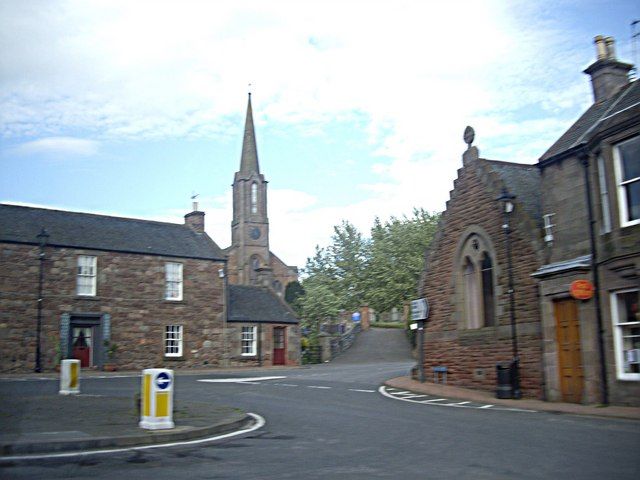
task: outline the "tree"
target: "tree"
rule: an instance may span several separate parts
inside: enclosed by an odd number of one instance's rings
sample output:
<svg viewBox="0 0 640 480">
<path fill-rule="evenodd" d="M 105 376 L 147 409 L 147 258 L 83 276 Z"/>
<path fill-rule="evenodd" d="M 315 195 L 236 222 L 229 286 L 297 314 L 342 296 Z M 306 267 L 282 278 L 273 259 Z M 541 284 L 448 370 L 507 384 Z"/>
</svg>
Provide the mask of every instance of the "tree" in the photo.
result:
<svg viewBox="0 0 640 480">
<path fill-rule="evenodd" d="M 414 209 L 413 216 L 400 218 L 392 217 L 383 224 L 376 218 L 371 233 L 371 253 L 368 265 L 365 286 L 365 299 L 372 308 L 378 311 L 388 311 L 395 307 L 400 308 L 406 300 L 412 299 L 416 293 L 417 284 L 424 262 L 424 252 L 431 243 L 441 214 L 431 214 L 422 209 Z"/>
<path fill-rule="evenodd" d="M 302 313 L 302 298 L 305 294 L 305 290 L 297 280 L 286 285 L 284 297 L 287 303 L 296 313 L 299 317 Z"/>
</svg>

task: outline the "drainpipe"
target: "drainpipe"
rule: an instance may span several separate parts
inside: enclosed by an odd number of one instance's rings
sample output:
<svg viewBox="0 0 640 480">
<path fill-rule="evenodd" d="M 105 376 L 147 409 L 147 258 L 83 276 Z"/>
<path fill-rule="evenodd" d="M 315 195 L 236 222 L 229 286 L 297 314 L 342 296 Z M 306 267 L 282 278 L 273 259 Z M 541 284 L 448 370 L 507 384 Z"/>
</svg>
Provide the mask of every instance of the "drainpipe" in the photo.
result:
<svg viewBox="0 0 640 480">
<path fill-rule="evenodd" d="M 587 207 L 589 226 L 589 230 L 591 254 L 591 270 L 594 286 L 594 292 L 598 333 L 598 343 L 600 362 L 601 386 L 601 392 L 602 404 L 608 405 L 609 401 L 607 372 L 606 367 L 604 343 L 604 335 L 600 291 L 596 240 L 594 230 L 595 220 L 592 205 L 592 199 L 589 166 L 591 157 L 585 147 L 579 154 L 579 158 L 584 168 L 586 194 L 587 198 Z"/>
</svg>

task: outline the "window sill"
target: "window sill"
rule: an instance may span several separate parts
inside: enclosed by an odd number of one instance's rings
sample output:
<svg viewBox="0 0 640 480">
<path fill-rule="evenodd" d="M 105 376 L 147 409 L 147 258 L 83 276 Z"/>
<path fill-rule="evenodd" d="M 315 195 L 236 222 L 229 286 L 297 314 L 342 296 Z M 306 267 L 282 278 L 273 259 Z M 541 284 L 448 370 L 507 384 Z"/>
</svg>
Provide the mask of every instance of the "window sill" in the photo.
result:
<svg viewBox="0 0 640 480">
<path fill-rule="evenodd" d="M 94 296 L 86 295 L 75 295 L 75 300 L 80 300 L 99 301 L 100 299 L 100 297 L 93 295 Z"/>
</svg>

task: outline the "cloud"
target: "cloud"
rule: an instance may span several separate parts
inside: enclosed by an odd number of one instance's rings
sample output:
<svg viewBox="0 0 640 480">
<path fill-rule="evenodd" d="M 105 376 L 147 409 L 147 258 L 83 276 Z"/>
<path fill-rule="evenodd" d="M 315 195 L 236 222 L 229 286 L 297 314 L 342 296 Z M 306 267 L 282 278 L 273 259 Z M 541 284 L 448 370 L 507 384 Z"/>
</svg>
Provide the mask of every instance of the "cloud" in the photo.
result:
<svg viewBox="0 0 640 480">
<path fill-rule="evenodd" d="M 49 137 L 23 143 L 12 148 L 12 152 L 17 155 L 23 156 L 38 155 L 45 155 L 57 158 L 61 156 L 91 156 L 97 154 L 99 147 L 99 142 L 85 139 L 69 137 Z"/>
</svg>

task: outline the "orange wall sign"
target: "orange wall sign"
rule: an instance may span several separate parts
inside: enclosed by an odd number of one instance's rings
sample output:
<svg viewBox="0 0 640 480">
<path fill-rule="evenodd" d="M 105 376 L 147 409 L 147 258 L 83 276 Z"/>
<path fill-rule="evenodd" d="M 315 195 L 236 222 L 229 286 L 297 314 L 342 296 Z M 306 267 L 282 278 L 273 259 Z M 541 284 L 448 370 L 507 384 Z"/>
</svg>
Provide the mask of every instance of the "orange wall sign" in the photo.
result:
<svg viewBox="0 0 640 480">
<path fill-rule="evenodd" d="M 593 297 L 594 291 L 594 287 L 592 283 L 588 280 L 576 280 L 571 283 L 570 289 L 570 293 L 573 298 L 580 300 L 587 300 Z"/>
</svg>

